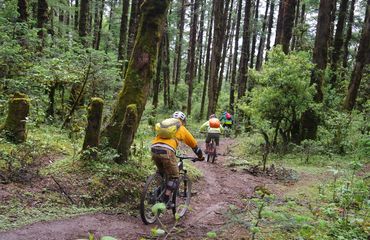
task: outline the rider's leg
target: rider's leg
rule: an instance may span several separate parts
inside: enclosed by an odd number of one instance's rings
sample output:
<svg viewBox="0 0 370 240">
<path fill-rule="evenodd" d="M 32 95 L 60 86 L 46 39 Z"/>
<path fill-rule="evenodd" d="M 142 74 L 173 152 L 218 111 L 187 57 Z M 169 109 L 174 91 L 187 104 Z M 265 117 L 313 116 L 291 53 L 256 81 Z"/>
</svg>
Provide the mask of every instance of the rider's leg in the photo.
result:
<svg viewBox="0 0 370 240">
<path fill-rule="evenodd" d="M 206 152 L 205 150 L 206 154 L 208 154 L 209 150 L 209 144 L 211 140 L 211 138 L 212 138 L 210 133 L 207 133 L 206 140 L 205 139 L 206 145 Z"/>
</svg>

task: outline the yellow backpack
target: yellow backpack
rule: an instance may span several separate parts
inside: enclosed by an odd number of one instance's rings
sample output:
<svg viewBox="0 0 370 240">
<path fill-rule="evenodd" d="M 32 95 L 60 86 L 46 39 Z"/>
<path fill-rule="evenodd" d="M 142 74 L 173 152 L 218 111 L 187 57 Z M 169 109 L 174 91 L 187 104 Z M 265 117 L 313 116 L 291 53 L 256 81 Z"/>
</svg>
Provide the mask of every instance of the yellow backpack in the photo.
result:
<svg viewBox="0 0 370 240">
<path fill-rule="evenodd" d="M 159 123 L 158 122 L 155 126 L 156 135 L 162 138 L 167 139 L 175 138 L 176 133 L 179 128 L 180 128 L 181 124 L 180 120 L 175 118 L 168 118 Z"/>
</svg>

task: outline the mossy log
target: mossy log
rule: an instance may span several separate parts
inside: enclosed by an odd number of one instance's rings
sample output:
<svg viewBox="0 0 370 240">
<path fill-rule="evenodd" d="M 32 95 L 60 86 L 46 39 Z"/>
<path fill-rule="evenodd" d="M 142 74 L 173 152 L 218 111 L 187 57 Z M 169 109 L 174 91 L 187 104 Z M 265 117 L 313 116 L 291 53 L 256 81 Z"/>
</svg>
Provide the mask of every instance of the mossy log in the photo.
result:
<svg viewBox="0 0 370 240">
<path fill-rule="evenodd" d="M 112 116 L 107 127 L 104 131 L 104 136 L 108 136 L 109 145 L 114 148 L 118 147 L 123 122 L 128 104 L 135 104 L 137 108 L 137 122 L 134 123 L 133 130 L 135 134 L 140 119 L 144 110 L 148 96 L 151 82 L 155 74 L 158 51 L 166 20 L 167 12 L 170 0 L 146 0 L 141 6 L 141 15 L 137 34 L 134 47 L 125 76 L 123 88 L 119 95 L 113 111 Z M 125 146 L 128 148 L 131 146 Z"/>
<path fill-rule="evenodd" d="M 83 146 L 83 150 L 85 150 L 88 148 L 94 147 L 98 147 L 100 140 L 100 130 L 102 121 L 102 117 L 104 101 L 100 98 L 92 98 L 88 108 L 88 123 L 85 132 L 85 136 Z"/>
<path fill-rule="evenodd" d="M 125 116 L 123 121 L 122 126 L 120 137 L 118 145 L 118 152 L 120 156 L 117 160 L 118 163 L 122 163 L 128 160 L 130 147 L 133 141 L 135 132 L 135 127 L 136 123 L 138 120 L 138 114 L 137 107 L 135 104 L 131 104 L 127 106 Z"/>
<path fill-rule="evenodd" d="M 30 101 L 27 95 L 20 93 L 16 93 L 9 99 L 8 106 L 8 114 L 5 123 L 1 126 L 0 131 L 5 132 L 5 134 L 10 140 L 14 142 L 19 143 L 26 141 L 27 136 L 26 129 L 26 121 L 29 111 Z"/>
</svg>

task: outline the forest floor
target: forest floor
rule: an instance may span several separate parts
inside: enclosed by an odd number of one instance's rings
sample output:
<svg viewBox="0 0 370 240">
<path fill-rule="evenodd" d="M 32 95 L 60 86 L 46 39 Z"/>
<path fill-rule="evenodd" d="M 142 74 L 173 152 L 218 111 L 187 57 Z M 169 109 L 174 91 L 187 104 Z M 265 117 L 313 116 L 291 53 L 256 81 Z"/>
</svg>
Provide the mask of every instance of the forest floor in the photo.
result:
<svg viewBox="0 0 370 240">
<path fill-rule="evenodd" d="M 237 167 L 230 163 L 230 151 L 237 143 L 232 139 L 223 139 L 218 149 L 219 155 L 214 164 L 206 162 L 198 162 L 194 165 L 201 170 L 203 177 L 198 181 L 193 183 L 193 195 L 191 201 L 191 210 L 177 223 L 175 232 L 167 239 L 205 239 L 208 232 L 217 232 L 218 239 L 250 239 L 250 233 L 247 229 L 248 226 L 243 226 L 230 216 L 230 210 L 234 207 L 242 210 L 246 200 L 255 194 L 255 188 L 262 186 L 270 191 L 278 198 L 283 199 L 290 193 L 306 186 L 313 185 L 327 177 L 322 173 L 317 174 L 311 173 L 301 173 L 299 179 L 295 181 L 281 181 L 273 177 L 255 176 L 247 172 L 245 168 Z M 150 239 L 150 232 L 155 225 L 143 225 L 138 210 L 136 214 L 120 213 L 98 213 L 86 214 L 61 220 L 37 222 L 14 230 L 0 232 L 0 239 L 12 240 L 35 239 L 41 240 L 62 239 L 87 239 L 89 232 L 93 232 L 97 240 L 102 236 L 112 236 L 119 239 Z M 167 229 L 171 229 L 174 223 L 174 219 L 164 224 Z"/>
</svg>

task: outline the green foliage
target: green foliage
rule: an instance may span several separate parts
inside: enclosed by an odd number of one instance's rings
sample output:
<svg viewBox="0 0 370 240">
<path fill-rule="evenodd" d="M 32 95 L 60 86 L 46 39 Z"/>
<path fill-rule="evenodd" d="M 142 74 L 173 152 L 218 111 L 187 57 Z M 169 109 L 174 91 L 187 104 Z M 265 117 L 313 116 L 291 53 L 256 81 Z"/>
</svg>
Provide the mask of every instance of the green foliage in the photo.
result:
<svg viewBox="0 0 370 240">
<path fill-rule="evenodd" d="M 166 205 L 163 203 L 155 203 L 157 204 L 153 205 L 151 209 L 154 214 L 156 215 L 164 212 L 166 208 Z"/>
<path fill-rule="evenodd" d="M 213 239 L 217 238 L 217 233 L 212 231 L 211 232 L 207 232 L 207 237 L 211 239 Z"/>
</svg>

